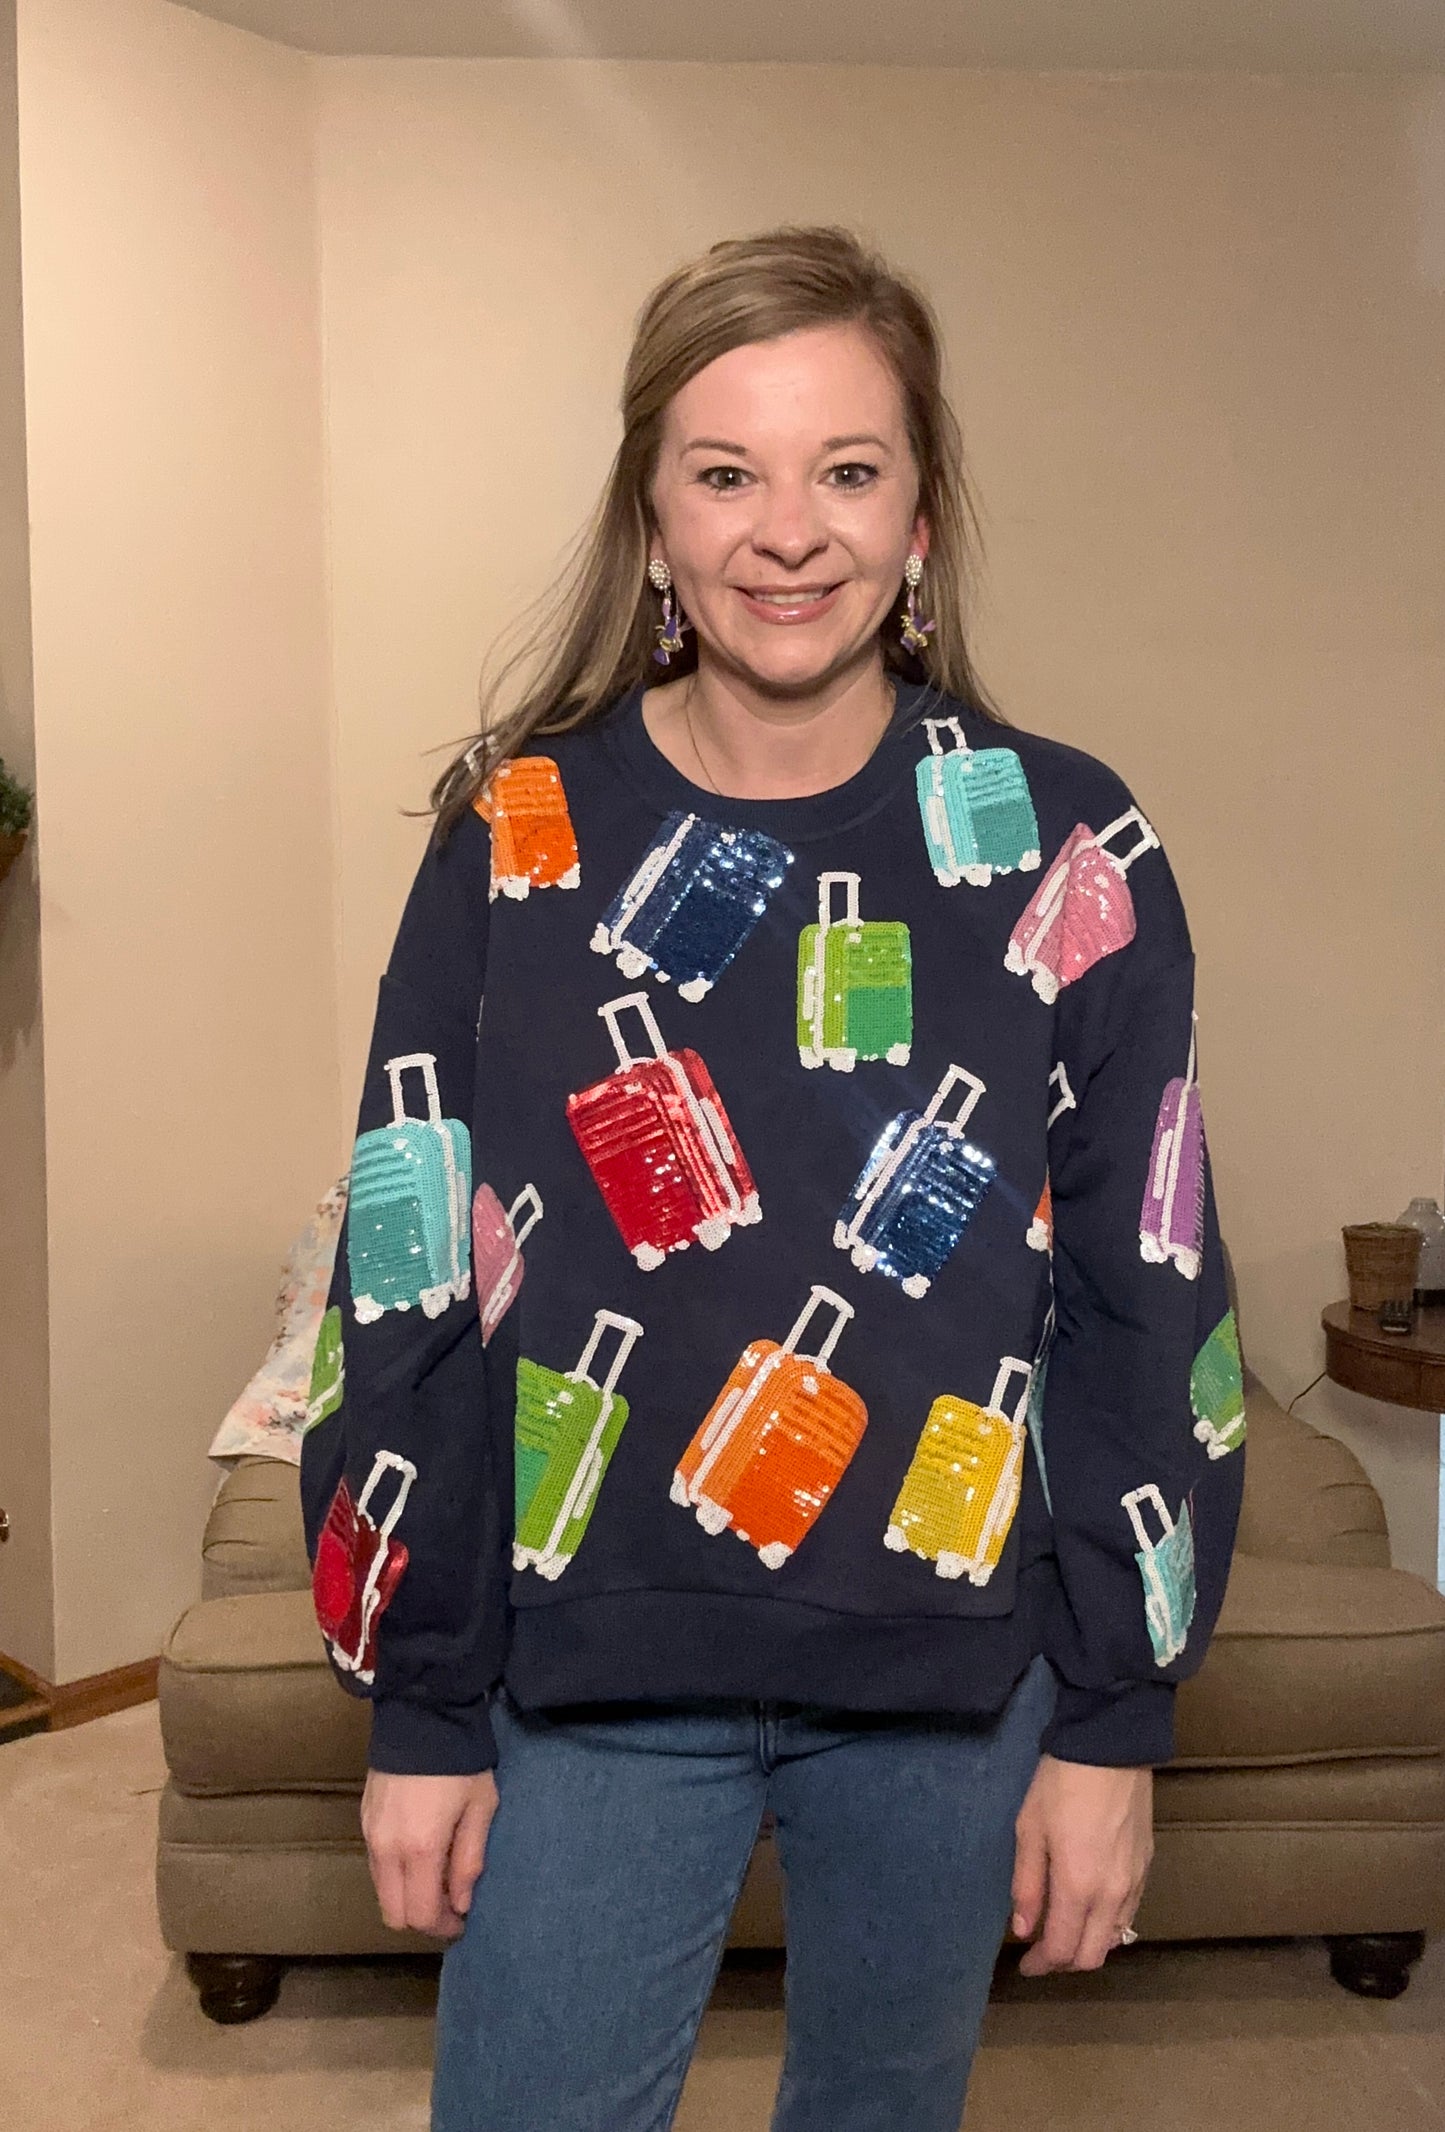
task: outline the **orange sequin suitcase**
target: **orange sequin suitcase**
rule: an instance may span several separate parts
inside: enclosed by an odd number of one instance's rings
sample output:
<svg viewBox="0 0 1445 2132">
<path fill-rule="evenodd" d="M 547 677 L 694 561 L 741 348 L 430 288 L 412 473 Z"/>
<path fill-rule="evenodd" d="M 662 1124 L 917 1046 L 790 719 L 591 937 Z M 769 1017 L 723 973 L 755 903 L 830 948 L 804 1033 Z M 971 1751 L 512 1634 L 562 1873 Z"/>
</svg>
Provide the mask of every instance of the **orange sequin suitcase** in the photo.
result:
<svg viewBox="0 0 1445 2132">
<path fill-rule="evenodd" d="M 499 765 L 472 806 L 492 830 L 490 898 L 494 901 L 499 892 L 520 901 L 535 887 L 576 888 L 581 880 L 578 847 L 558 765 L 548 756 L 511 757 Z"/>
<path fill-rule="evenodd" d="M 781 1347 L 769 1339 L 750 1343 L 679 1460 L 670 1490 L 673 1502 L 693 1509 L 705 1530 L 715 1535 L 729 1528 L 756 1550 L 764 1566 L 777 1569 L 794 1553 L 813 1525 L 852 1458 L 866 1428 L 867 1412 L 860 1394 L 831 1374 L 828 1361 L 853 1307 L 828 1288 L 817 1285 Z M 831 1332 L 812 1355 L 797 1351 L 809 1320 L 823 1303 L 837 1312 Z"/>
</svg>

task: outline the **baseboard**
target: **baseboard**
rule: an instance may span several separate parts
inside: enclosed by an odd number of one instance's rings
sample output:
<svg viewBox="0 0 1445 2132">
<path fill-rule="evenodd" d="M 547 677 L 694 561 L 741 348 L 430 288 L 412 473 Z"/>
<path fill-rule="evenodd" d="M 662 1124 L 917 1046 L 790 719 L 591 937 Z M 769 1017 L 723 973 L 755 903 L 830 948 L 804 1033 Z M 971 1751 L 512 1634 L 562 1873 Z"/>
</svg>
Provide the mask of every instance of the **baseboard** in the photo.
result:
<svg viewBox="0 0 1445 2132">
<path fill-rule="evenodd" d="M 61 1685 L 49 1682 L 18 1661 L 0 1654 L 0 1668 L 30 1692 L 24 1701 L 0 1709 L 0 1741 L 18 1729 L 58 1731 L 155 1699 L 157 1691 L 158 1655 Z"/>
</svg>

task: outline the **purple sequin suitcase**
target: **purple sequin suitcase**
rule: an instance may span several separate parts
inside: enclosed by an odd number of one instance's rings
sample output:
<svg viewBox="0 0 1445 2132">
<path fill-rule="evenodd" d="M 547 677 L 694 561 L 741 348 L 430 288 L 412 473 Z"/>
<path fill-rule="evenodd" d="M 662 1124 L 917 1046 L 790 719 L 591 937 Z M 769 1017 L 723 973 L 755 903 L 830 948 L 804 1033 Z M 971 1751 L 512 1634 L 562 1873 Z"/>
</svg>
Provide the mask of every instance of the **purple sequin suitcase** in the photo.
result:
<svg viewBox="0 0 1445 2132">
<path fill-rule="evenodd" d="M 1149 1263 L 1162 1264 L 1172 1260 L 1183 1277 L 1194 1280 L 1201 1268 L 1204 1234 L 1205 1150 L 1202 1114 L 1196 1071 L 1195 1015 L 1191 1017 L 1191 1044 L 1184 1076 L 1172 1078 L 1166 1086 L 1158 1112 L 1140 1218 L 1140 1255 Z"/>
</svg>

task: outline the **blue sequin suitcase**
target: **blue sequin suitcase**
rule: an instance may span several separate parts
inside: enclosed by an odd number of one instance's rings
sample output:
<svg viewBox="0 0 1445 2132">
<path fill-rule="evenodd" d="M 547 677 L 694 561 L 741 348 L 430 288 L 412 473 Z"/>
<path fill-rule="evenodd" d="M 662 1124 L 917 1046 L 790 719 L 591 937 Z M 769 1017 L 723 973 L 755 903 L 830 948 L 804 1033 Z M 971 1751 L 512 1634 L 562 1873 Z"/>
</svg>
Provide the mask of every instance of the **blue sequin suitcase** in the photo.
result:
<svg viewBox="0 0 1445 2132">
<path fill-rule="evenodd" d="M 878 1140 L 836 1224 L 833 1239 L 861 1272 L 878 1271 L 900 1282 L 909 1297 L 921 1298 L 958 1244 L 972 1216 L 994 1180 L 994 1159 L 967 1138 L 964 1128 L 986 1085 L 976 1076 L 951 1064 L 925 1112 L 903 1111 L 892 1120 Z M 959 1082 L 969 1090 L 952 1121 L 941 1122 L 941 1110 Z"/>
<path fill-rule="evenodd" d="M 693 1003 L 705 996 L 751 934 L 794 858 L 780 842 L 759 832 L 723 828 L 689 813 L 674 812 L 667 817 L 634 873 L 617 894 L 594 930 L 590 946 L 598 953 L 615 955 L 619 970 L 634 983 L 651 969 L 660 981 L 676 981 L 681 997 Z"/>
<path fill-rule="evenodd" d="M 392 1122 L 358 1135 L 352 1165 L 347 1220 L 348 1260 L 355 1317 L 361 1324 L 375 1322 L 387 1310 L 420 1306 L 425 1316 L 433 1319 L 470 1289 L 471 1146 L 466 1124 L 441 1115 L 434 1054 L 413 1054 L 386 1061 L 393 1102 Z M 428 1110 L 422 1118 L 407 1115 L 402 1076 L 409 1070 L 421 1071 Z"/>
<path fill-rule="evenodd" d="M 917 764 L 917 795 L 930 862 L 941 885 L 987 885 L 995 873 L 1037 870 L 1041 860 L 1038 826 L 1030 790 L 1017 752 L 1006 748 L 970 749 L 958 718 L 924 721 L 931 752 Z M 943 727 L 952 730 L 954 749 L 945 751 L 939 736 Z"/>
</svg>

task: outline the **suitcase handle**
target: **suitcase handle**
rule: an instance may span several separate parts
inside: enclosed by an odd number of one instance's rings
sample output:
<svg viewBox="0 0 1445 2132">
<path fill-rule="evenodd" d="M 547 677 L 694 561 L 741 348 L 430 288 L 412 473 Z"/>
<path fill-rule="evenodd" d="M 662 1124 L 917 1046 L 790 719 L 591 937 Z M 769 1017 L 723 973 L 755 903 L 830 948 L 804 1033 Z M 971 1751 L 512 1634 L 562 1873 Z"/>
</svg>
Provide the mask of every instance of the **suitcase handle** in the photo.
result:
<svg viewBox="0 0 1445 2132">
<path fill-rule="evenodd" d="M 955 1084 L 961 1081 L 968 1085 L 969 1092 L 954 1118 L 946 1123 L 953 1129 L 961 1129 L 966 1123 L 982 1094 L 986 1092 L 986 1084 L 976 1076 L 955 1064 L 951 1064 L 920 1122 L 923 1127 L 938 1122 L 938 1115 Z"/>
<path fill-rule="evenodd" d="M 1160 840 L 1138 807 L 1131 807 L 1093 836 L 1094 845 L 1105 849 L 1108 839 L 1132 822 L 1138 823 L 1140 830 L 1139 838 L 1126 855 L 1107 853 L 1124 872 L 1147 848 L 1160 848 Z"/>
<path fill-rule="evenodd" d="M 970 753 L 960 720 L 954 716 L 944 719 L 924 719 L 924 723 L 932 753 L 939 756 L 950 752 Z M 937 735 L 942 727 L 950 728 L 956 744 L 954 750 L 944 750 Z"/>
<path fill-rule="evenodd" d="M 606 1020 L 618 1057 L 620 1071 L 645 1061 L 632 1058 L 619 1028 L 617 1018 L 623 1008 L 634 1007 L 640 1013 L 653 1048 L 653 1056 L 660 1059 L 667 1056 L 666 1047 L 646 993 L 637 991 L 610 1001 L 597 1009 L 600 1017 Z"/>
<path fill-rule="evenodd" d="M 575 1368 L 566 1374 L 575 1382 L 590 1382 L 589 1373 L 605 1329 L 616 1329 L 622 1336 L 616 1353 L 605 1380 L 597 1388 L 604 1398 L 610 1397 L 633 1346 L 643 1334 L 644 1328 L 636 1321 L 606 1310 L 598 1310 L 595 1315 L 592 1332 Z"/>
<path fill-rule="evenodd" d="M 1002 1414 L 1006 1412 L 1004 1404 L 1005 1389 L 1009 1379 L 1015 1372 L 1021 1372 L 1025 1380 L 1011 1419 L 1016 1423 L 1021 1423 L 1026 1406 L 1033 1370 L 1033 1364 L 1014 1356 L 1003 1356 L 988 1404 L 988 1410 Z"/>
<path fill-rule="evenodd" d="M 543 1203 L 535 1187 L 529 1183 L 521 1191 L 507 1212 L 507 1220 L 513 1234 L 515 1243 L 520 1247 L 532 1229 L 543 1217 Z M 519 1229 L 517 1221 L 519 1210 L 529 1202 L 531 1210 Z"/>
<path fill-rule="evenodd" d="M 823 1371 L 828 1371 L 831 1354 L 845 1325 L 855 1314 L 853 1306 L 827 1287 L 817 1284 L 812 1287 L 809 1300 L 799 1315 L 783 1344 L 783 1353 L 795 1354 L 807 1322 L 821 1303 L 832 1304 L 837 1314 L 834 1324 L 821 1346 L 810 1359 Z"/>
<path fill-rule="evenodd" d="M 397 1494 L 384 1519 L 377 1528 L 380 1537 L 384 1542 L 388 1539 L 399 1518 L 417 1470 L 414 1464 L 394 1452 L 379 1450 L 375 1457 L 371 1471 L 356 1505 L 358 1519 L 365 1514 L 368 1502 L 386 1469 L 395 1469 L 401 1477 Z"/>
<path fill-rule="evenodd" d="M 408 1122 L 402 1086 L 402 1076 L 407 1069 L 419 1069 L 423 1073 L 427 1099 L 427 1119 L 434 1127 L 442 1123 L 435 1055 L 417 1053 L 397 1057 L 387 1061 L 385 1069 L 390 1080 L 393 1103 L 393 1125 Z"/>
<path fill-rule="evenodd" d="M 1059 1085 L 1059 1098 L 1047 1115 L 1046 1128 L 1051 1127 L 1064 1110 L 1077 1108 L 1077 1100 L 1069 1082 L 1064 1062 L 1060 1060 L 1055 1065 L 1048 1078 L 1051 1085 L 1057 1080 Z"/>
<path fill-rule="evenodd" d="M 1170 1515 L 1161 1493 L 1155 1484 L 1149 1483 L 1121 1497 L 1121 1505 L 1128 1513 L 1142 1551 L 1152 1553 L 1175 1531 L 1175 1522 Z M 1151 1499 L 1159 1515 L 1162 1531 L 1160 1540 L 1151 1541 L 1138 1506 L 1146 1499 Z"/>
<path fill-rule="evenodd" d="M 614 947 L 621 943 L 629 926 L 649 897 L 698 820 L 695 814 L 689 813 L 682 817 L 669 839 L 651 851 L 625 886 L 620 899 L 621 909 L 618 921 L 612 933 L 612 943 Z"/>
<path fill-rule="evenodd" d="M 824 931 L 837 924 L 859 925 L 860 876 L 856 873 L 838 871 L 820 873 L 819 878 L 819 928 Z M 833 886 L 839 883 L 846 884 L 845 909 L 841 919 L 833 917 L 831 909 Z"/>
</svg>

